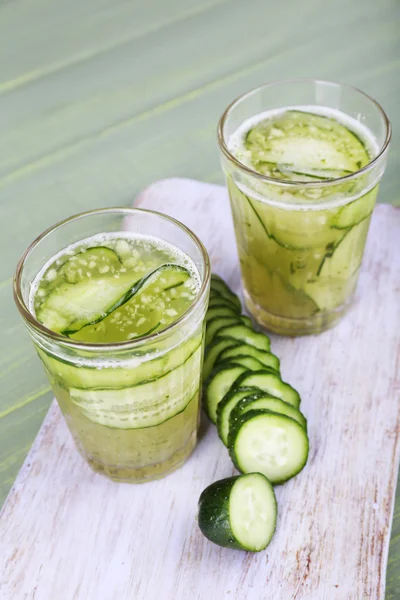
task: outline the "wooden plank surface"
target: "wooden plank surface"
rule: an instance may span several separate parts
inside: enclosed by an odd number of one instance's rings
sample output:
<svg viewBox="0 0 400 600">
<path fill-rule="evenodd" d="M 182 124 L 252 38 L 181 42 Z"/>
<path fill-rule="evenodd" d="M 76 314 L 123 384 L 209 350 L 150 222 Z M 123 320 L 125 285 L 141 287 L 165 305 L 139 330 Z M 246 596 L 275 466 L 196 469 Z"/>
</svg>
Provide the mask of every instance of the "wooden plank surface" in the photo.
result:
<svg viewBox="0 0 400 600">
<path fill-rule="evenodd" d="M 0 240 L 0 322 L 2 337 L 0 364 L 0 505 L 4 500 L 37 433 L 51 401 L 49 387 L 12 300 L 11 279 L 18 258 L 32 239 L 47 227 L 72 213 L 102 206 L 127 205 L 146 184 L 167 176 L 187 176 L 209 181 L 222 181 L 215 140 L 216 122 L 224 107 L 236 96 L 261 83 L 279 78 L 302 76 L 332 78 L 357 85 L 380 101 L 392 119 L 394 133 L 388 168 L 381 187 L 380 202 L 399 204 L 398 177 L 400 166 L 400 113 L 397 106 L 400 93 L 400 6 L 397 0 L 300 0 L 288 0 L 282 3 L 265 0 L 168 0 L 131 1 L 121 0 L 3 0 L 0 4 L 0 210 L 2 229 Z M 395 512 L 388 576 L 388 598 L 396 598 L 400 585 L 400 500 Z"/>
<path fill-rule="evenodd" d="M 196 521 L 196 507 L 199 494 L 211 481 L 234 474 L 233 465 L 213 426 L 203 419 L 200 443 L 189 461 L 179 470 L 161 481 L 135 486 L 113 483 L 90 471 L 76 451 L 56 404 L 52 407 L 0 516 L 0 596 L 2 600 L 31 599 L 117 600 L 121 598 L 177 600 L 205 600 L 210 598 L 244 600 L 359 600 L 384 598 L 385 574 L 400 448 L 400 309 L 398 298 L 400 283 L 400 210 L 380 205 L 373 216 L 357 301 L 339 327 L 318 336 L 293 339 L 272 337 L 272 348 L 282 359 L 282 375 L 302 393 L 302 409 L 308 419 L 311 450 L 308 466 L 298 477 L 277 489 L 279 512 L 277 532 L 267 551 L 255 555 L 223 549 L 209 543 L 200 533 Z M 141 194 L 136 205 L 163 211 L 181 219 L 203 239 L 212 258 L 213 269 L 223 275 L 239 291 L 239 271 L 226 192 L 222 187 L 185 180 L 173 179 L 155 184 Z"/>
</svg>

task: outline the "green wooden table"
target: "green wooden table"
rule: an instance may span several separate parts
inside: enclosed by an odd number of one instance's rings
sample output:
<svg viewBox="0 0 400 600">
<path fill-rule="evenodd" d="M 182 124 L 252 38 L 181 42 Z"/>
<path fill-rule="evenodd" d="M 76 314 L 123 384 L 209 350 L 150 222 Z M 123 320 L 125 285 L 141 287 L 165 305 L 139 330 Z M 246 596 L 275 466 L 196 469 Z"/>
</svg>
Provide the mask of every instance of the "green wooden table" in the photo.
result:
<svg viewBox="0 0 400 600">
<path fill-rule="evenodd" d="M 394 135 L 388 168 L 381 187 L 380 201 L 400 205 L 396 174 L 400 169 L 399 112 L 400 82 L 400 6 L 397 0 L 337 0 L 333 2 L 314 0 L 275 2 L 268 0 L 112 0 L 4 0 L 0 5 L 0 203 L 2 231 L 0 238 L 0 326 L 2 334 L 0 365 L 0 503 L 4 500 L 33 441 L 51 401 L 50 388 L 12 301 L 12 275 L 18 258 L 32 239 L 48 226 L 69 215 L 92 208 L 130 204 L 138 191 L 151 182 L 168 176 L 183 176 L 222 183 L 215 137 L 216 122 L 224 107 L 237 95 L 264 82 L 282 78 L 305 76 L 333 79 L 354 84 L 374 96 L 384 106 L 393 123 Z M 398 491 L 389 562 L 387 598 L 400 599 L 400 495 Z"/>
</svg>

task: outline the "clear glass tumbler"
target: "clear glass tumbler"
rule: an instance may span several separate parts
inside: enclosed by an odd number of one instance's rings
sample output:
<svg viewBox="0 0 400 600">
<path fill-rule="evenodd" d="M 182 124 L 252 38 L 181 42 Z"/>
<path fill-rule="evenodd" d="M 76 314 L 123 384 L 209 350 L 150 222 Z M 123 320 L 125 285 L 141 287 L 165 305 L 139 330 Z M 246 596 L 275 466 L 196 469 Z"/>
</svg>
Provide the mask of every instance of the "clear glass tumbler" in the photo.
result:
<svg viewBox="0 0 400 600">
<path fill-rule="evenodd" d="M 239 256 L 246 305 L 259 324 L 278 334 L 297 335 L 318 333 L 336 324 L 351 305 L 357 283 L 372 212 L 375 204 L 380 180 L 385 170 L 391 133 L 390 123 L 384 111 L 377 102 L 362 92 L 350 86 L 325 81 L 309 80 L 294 80 L 268 84 L 249 92 L 236 100 L 226 109 L 219 122 L 218 137 L 222 166 L 226 176 L 232 211 Z M 229 144 L 230 137 L 245 120 L 273 109 L 298 108 L 312 112 L 314 108 L 334 109 L 349 117 L 367 129 L 376 144 L 376 153 L 369 163 L 358 171 L 336 179 L 308 181 L 279 180 L 263 175 L 240 162 L 231 151 Z"/>
<path fill-rule="evenodd" d="M 174 219 L 159 213 L 138 209 L 99 209 L 72 217 L 47 230 L 30 245 L 17 266 L 14 283 L 15 301 L 38 353 L 78 450 L 94 470 L 118 481 L 141 482 L 161 477 L 180 466 L 188 457 L 196 445 L 198 429 L 205 321 L 209 293 L 210 273 L 209 257 L 201 241 L 186 227 Z M 197 268 L 200 278 L 200 288 L 193 304 L 179 319 L 160 332 L 135 340 L 111 344 L 96 344 L 77 341 L 51 331 L 38 322 L 29 307 L 29 297 L 33 280 L 44 264 L 56 254 L 73 243 L 96 234 L 123 231 L 127 229 L 138 234 L 155 237 L 167 242 L 186 254 Z M 127 415 L 135 414 L 141 410 L 141 421 L 137 427 Z M 147 409 L 152 412 L 152 422 L 147 427 L 144 422 Z M 164 403 L 168 403 L 168 415 L 166 415 Z M 160 413 L 158 421 L 153 415 Z M 176 405 L 176 411 L 169 410 Z"/>
</svg>

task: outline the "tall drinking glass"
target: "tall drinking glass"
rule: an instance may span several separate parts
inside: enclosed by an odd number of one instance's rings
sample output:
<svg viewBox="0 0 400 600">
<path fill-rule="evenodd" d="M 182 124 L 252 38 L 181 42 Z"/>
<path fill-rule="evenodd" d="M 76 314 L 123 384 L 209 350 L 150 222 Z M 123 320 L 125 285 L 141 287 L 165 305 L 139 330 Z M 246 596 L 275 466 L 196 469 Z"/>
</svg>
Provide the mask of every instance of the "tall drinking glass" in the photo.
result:
<svg viewBox="0 0 400 600">
<path fill-rule="evenodd" d="M 137 209 L 104 209 L 78 215 L 59 223 L 39 236 L 25 252 L 17 267 L 14 284 L 15 301 L 38 353 L 78 450 L 94 470 L 118 481 L 139 482 L 161 477 L 181 465 L 191 453 L 196 444 L 199 419 L 199 406 L 204 333 L 204 322 L 208 301 L 210 274 L 209 258 L 201 241 L 187 228 L 176 220 L 159 213 Z M 195 267 L 199 278 L 199 286 L 193 302 L 181 316 L 161 330 L 139 338 L 115 343 L 98 343 L 79 341 L 46 328 L 35 316 L 31 303 L 32 282 L 47 262 L 70 245 L 99 234 L 117 236 L 120 231 L 126 233 L 127 225 L 132 235 L 147 236 L 173 246 Z M 110 279 L 104 279 L 104 286 L 110 285 Z"/>
<path fill-rule="evenodd" d="M 376 200 L 380 180 L 385 170 L 391 132 L 389 120 L 380 105 L 367 95 L 351 86 L 316 80 L 296 80 L 272 83 L 249 92 L 233 102 L 226 110 L 219 123 L 218 136 L 222 165 L 226 177 L 233 217 L 246 304 L 250 312 L 261 325 L 279 334 L 294 335 L 318 333 L 336 324 L 349 308 L 355 292 L 371 217 Z M 314 123 L 322 123 L 323 128 L 335 130 L 332 119 L 323 121 L 322 115 L 331 116 L 348 127 L 347 135 L 357 144 L 360 131 L 370 145 L 370 154 L 365 164 L 353 172 L 336 168 L 339 154 L 329 154 L 329 144 L 326 158 L 320 157 L 321 145 L 316 146 L 312 139 L 304 139 L 304 111 L 313 114 Z M 270 111 L 291 111 L 292 126 L 298 120 L 298 130 L 280 129 L 277 124 L 271 135 L 281 139 L 260 148 L 260 131 L 244 132 L 242 154 L 237 151 L 238 132 L 244 123 Z M 296 163 L 312 164 L 313 152 L 324 167 L 318 170 L 299 168 Z M 271 164 L 274 149 L 288 164 Z M 257 167 L 249 159 L 254 147 L 258 150 Z M 329 139 L 329 132 L 316 130 L 316 138 Z M 335 139 L 337 152 L 345 153 Z"/>
</svg>

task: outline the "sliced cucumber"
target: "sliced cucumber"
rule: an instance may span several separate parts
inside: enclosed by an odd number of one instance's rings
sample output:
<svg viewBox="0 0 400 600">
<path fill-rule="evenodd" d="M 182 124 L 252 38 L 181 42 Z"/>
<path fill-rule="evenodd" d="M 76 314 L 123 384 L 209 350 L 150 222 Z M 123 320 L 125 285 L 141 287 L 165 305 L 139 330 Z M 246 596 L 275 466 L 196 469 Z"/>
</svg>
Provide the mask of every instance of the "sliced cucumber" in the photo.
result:
<svg viewBox="0 0 400 600">
<path fill-rule="evenodd" d="M 210 284 L 211 292 L 226 298 L 231 301 L 235 304 L 238 311 L 241 311 L 241 304 L 240 300 L 236 294 L 235 295 L 222 279 L 218 278 L 211 277 L 211 282 Z"/>
<path fill-rule="evenodd" d="M 232 410 L 229 418 L 234 422 L 244 414 L 252 410 L 267 410 L 288 416 L 297 421 L 307 432 L 307 421 L 302 412 L 292 405 L 280 399 L 265 393 L 260 393 L 254 396 L 246 396 L 235 405 Z"/>
<path fill-rule="evenodd" d="M 331 226 L 340 229 L 345 229 L 353 226 L 359 223 L 371 215 L 375 205 L 379 186 L 377 185 L 365 195 L 342 207 L 339 211 L 335 212 L 334 216 L 331 221 Z"/>
<path fill-rule="evenodd" d="M 297 110 L 287 110 L 280 115 L 261 121 L 246 134 L 245 146 L 251 154 L 251 160 L 257 170 L 269 175 L 285 179 L 298 179 L 298 173 L 315 173 L 318 177 L 318 172 L 325 172 L 327 165 L 341 173 L 352 173 L 367 165 L 370 159 L 366 148 L 362 141 L 351 131 L 334 118 L 314 114 Z M 279 172 L 278 176 L 275 171 Z"/>
<path fill-rule="evenodd" d="M 250 410 L 235 421 L 235 423 L 231 423 L 228 440 L 230 455 L 237 469 L 244 473 L 258 472 L 263 474 L 274 484 L 282 483 L 293 477 L 303 469 L 307 461 L 309 448 L 309 443 L 306 431 L 299 423 L 287 416 L 265 410 L 260 411 Z"/>
<path fill-rule="evenodd" d="M 273 369 L 267 367 L 263 364 L 256 358 L 248 355 L 238 355 L 233 358 L 222 361 L 218 360 L 218 365 L 223 364 L 230 362 L 244 366 L 248 369 L 252 371 L 267 370 L 273 373 L 277 372 Z"/>
<path fill-rule="evenodd" d="M 233 300 L 225 296 L 218 295 L 209 296 L 210 298 L 208 307 L 209 309 L 217 307 L 224 307 L 231 308 L 236 314 L 240 314 L 241 310 Z"/>
<path fill-rule="evenodd" d="M 228 439 L 230 417 L 231 413 L 239 402 L 246 398 L 250 397 L 254 399 L 259 398 L 265 398 L 266 394 L 255 387 L 240 387 L 229 390 L 218 404 L 217 407 L 217 420 L 216 422 L 219 436 L 225 445 L 227 445 Z"/>
<path fill-rule="evenodd" d="M 192 354 L 201 346 L 201 336 L 197 335 L 162 356 L 155 356 L 152 360 L 150 356 L 143 357 L 139 353 L 130 357 L 132 366 L 120 367 L 112 367 L 99 369 L 95 367 L 81 366 L 52 356 L 37 347 L 37 352 L 47 370 L 61 387 L 86 388 L 94 390 L 108 388 L 114 389 L 127 387 L 150 381 L 163 376 L 187 361 Z"/>
<path fill-rule="evenodd" d="M 204 399 L 204 407 L 207 414 L 211 421 L 215 424 L 217 416 L 217 408 L 218 404 L 237 378 L 242 374 L 248 372 L 247 368 L 235 363 L 227 361 L 214 369 L 207 384 Z"/>
<path fill-rule="evenodd" d="M 270 482 L 261 473 L 251 473 L 251 474 L 233 477 L 214 482 L 203 491 L 199 500 L 198 522 L 201 531 L 206 538 L 217 545 L 229 548 L 257 552 L 266 548 L 270 542 L 275 532 L 277 515 L 277 505 L 274 490 Z"/>
<path fill-rule="evenodd" d="M 107 273 L 111 273 L 122 266 L 119 257 L 111 248 L 100 246 L 88 248 L 72 256 L 62 264 L 58 272 L 65 280 L 68 283 L 74 284 L 87 278 L 86 271 L 90 271 L 91 277 L 98 278 Z"/>
<path fill-rule="evenodd" d="M 207 381 L 213 369 L 217 359 L 219 355 L 225 348 L 232 347 L 238 344 L 238 340 L 232 337 L 222 337 L 218 336 L 213 339 L 210 345 L 206 347 L 205 351 L 205 355 L 203 367 L 203 380 Z"/>
<path fill-rule="evenodd" d="M 301 401 L 299 394 L 293 387 L 281 380 L 279 376 L 267 371 L 260 371 L 243 374 L 235 381 L 235 388 L 244 387 L 256 387 L 265 392 L 271 395 L 281 399 L 298 408 Z"/>
<path fill-rule="evenodd" d="M 279 375 L 280 369 L 280 362 L 279 358 L 270 352 L 264 351 L 246 343 L 243 343 L 223 350 L 217 358 L 218 362 L 229 358 L 234 360 L 237 355 L 244 355 L 251 356 L 258 359 L 262 364 L 275 370 Z"/>
<path fill-rule="evenodd" d="M 215 318 L 207 322 L 206 335 L 205 339 L 205 343 L 207 346 L 218 333 L 220 329 L 229 325 L 238 325 L 243 324 L 249 327 L 251 326 L 251 321 L 248 316 L 239 315 L 234 316 L 216 317 Z"/>
<path fill-rule="evenodd" d="M 96 324 L 105 318 L 115 310 L 127 302 L 137 293 L 145 290 L 149 285 L 162 278 L 166 279 L 169 287 L 185 281 L 191 277 L 190 272 L 182 266 L 171 264 L 164 264 L 137 281 L 132 282 L 132 273 L 122 273 L 118 279 L 99 278 L 101 279 L 88 278 L 75 284 L 64 283 L 53 290 L 40 307 L 36 316 L 41 323 L 54 332 L 69 335 L 78 331 L 88 325 Z"/>
<path fill-rule="evenodd" d="M 319 281 L 324 278 L 331 280 L 338 278 L 345 280 L 355 272 L 359 267 L 361 263 L 369 227 L 369 219 L 361 222 L 350 230 L 348 232 L 330 256 L 326 256 L 319 271 Z"/>
<path fill-rule="evenodd" d="M 123 429 L 153 427 L 167 420 L 185 409 L 188 404 L 199 392 L 200 383 L 199 378 L 202 356 L 202 350 L 200 346 L 186 362 L 167 374 L 154 380 L 126 388 L 108 389 L 88 389 L 70 388 L 69 392 L 71 400 L 89 420 L 109 427 Z"/>
<path fill-rule="evenodd" d="M 268 336 L 262 333 L 256 332 L 251 328 L 244 325 L 232 325 L 223 328 L 218 331 L 218 336 L 226 337 L 230 337 L 234 338 L 238 340 L 242 343 L 244 342 L 249 344 L 261 350 L 266 351 L 270 351 L 270 340 Z"/>
<path fill-rule="evenodd" d="M 208 309 L 206 315 L 206 323 L 207 323 L 215 318 L 220 317 L 226 317 L 228 316 L 239 317 L 237 310 L 232 308 L 225 305 L 220 306 L 215 306 Z"/>
</svg>

